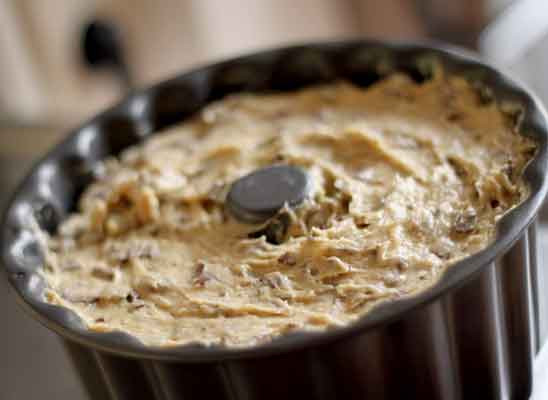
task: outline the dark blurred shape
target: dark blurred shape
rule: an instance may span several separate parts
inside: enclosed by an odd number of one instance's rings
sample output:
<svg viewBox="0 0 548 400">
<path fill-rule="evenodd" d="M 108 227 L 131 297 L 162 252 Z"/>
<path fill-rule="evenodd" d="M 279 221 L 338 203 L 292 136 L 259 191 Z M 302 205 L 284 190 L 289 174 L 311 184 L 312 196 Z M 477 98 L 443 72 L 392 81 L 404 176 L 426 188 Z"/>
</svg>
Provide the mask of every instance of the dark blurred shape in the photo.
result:
<svg viewBox="0 0 548 400">
<path fill-rule="evenodd" d="M 95 19 L 85 25 L 82 34 L 82 51 L 84 60 L 87 65 L 92 68 L 111 68 L 118 76 L 122 84 L 126 89 L 130 89 L 133 85 L 127 62 L 126 61 L 122 45 L 121 36 L 120 32 L 114 24 L 108 21 L 99 19 Z"/>
</svg>

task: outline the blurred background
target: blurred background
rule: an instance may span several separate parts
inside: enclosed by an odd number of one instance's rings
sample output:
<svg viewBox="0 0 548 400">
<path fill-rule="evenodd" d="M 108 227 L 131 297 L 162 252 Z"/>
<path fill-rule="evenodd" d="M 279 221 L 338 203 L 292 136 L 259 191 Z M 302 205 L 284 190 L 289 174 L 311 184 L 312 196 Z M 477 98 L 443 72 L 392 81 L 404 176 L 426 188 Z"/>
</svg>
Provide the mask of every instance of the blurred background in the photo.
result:
<svg viewBox="0 0 548 400">
<path fill-rule="evenodd" d="M 132 87 L 145 86 L 195 66 L 217 59 L 272 46 L 316 40 L 368 37 L 396 39 L 436 39 L 460 45 L 479 52 L 493 63 L 507 68 L 533 86 L 542 97 L 548 99 L 548 82 L 542 74 L 548 63 L 544 44 L 548 35 L 548 0 L 219 0 L 0 0 L 0 186 L 0 207 L 34 159 L 61 138 L 72 127 L 118 100 Z M 0 313 L 3 317 L 0 332 L 0 400 L 39 399 L 87 399 L 60 343 L 54 335 L 20 312 L 4 281 L 0 278 Z"/>
</svg>

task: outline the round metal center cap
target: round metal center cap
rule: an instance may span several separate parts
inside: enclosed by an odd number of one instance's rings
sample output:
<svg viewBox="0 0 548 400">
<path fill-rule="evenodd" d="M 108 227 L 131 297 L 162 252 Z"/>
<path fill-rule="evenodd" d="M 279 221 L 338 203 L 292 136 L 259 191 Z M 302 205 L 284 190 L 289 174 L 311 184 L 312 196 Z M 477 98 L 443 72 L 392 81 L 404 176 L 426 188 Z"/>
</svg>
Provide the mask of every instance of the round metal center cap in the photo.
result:
<svg viewBox="0 0 548 400">
<path fill-rule="evenodd" d="M 231 213 L 239 220 L 250 223 L 256 223 L 263 222 L 277 213 L 284 205 L 295 206 L 301 203 L 307 195 L 309 190 L 309 178 L 305 171 L 295 166 L 283 165 L 276 165 L 259 169 L 239 179 L 233 183 L 227 197 L 226 204 Z"/>
</svg>

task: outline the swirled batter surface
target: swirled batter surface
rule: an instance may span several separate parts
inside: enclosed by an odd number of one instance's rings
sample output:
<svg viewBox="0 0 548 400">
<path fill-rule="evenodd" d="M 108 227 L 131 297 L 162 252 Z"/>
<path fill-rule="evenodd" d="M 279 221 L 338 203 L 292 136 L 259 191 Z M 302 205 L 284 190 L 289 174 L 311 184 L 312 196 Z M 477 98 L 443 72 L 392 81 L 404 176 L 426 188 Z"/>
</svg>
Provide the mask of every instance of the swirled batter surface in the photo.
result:
<svg viewBox="0 0 548 400">
<path fill-rule="evenodd" d="M 485 247 L 494 237 L 496 220 L 526 197 L 528 192 L 521 179 L 521 172 L 536 150 L 533 142 L 518 134 L 518 114 L 505 109 L 462 79 L 438 73 L 433 79 L 419 85 L 404 75 L 394 74 L 366 89 L 343 83 L 314 87 L 291 93 L 259 95 L 239 94 L 209 105 L 196 118 L 153 136 L 143 144 L 128 149 L 117 159 L 106 160 L 97 171 L 97 178 L 80 199 L 79 210 L 63 223 L 55 236 L 45 238 L 47 246 L 45 274 L 49 287 L 47 301 L 73 309 L 93 331 L 123 330 L 149 345 L 172 345 L 194 342 L 240 346 L 253 345 L 297 329 L 313 330 L 348 324 L 370 310 L 377 303 L 411 295 L 431 286 L 445 269 L 457 261 Z M 312 183 L 309 199 L 295 209 L 286 208 L 261 226 L 238 223 L 223 207 L 230 183 L 258 168 L 279 163 L 299 166 L 310 175 Z"/>
</svg>

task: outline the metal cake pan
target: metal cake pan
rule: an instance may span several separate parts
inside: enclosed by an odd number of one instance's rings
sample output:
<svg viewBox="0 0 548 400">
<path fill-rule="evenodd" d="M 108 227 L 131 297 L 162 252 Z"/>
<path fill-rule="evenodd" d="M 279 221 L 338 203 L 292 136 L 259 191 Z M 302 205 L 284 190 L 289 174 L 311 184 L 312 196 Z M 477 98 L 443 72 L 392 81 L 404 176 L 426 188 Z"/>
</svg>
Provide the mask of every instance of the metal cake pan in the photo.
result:
<svg viewBox="0 0 548 400">
<path fill-rule="evenodd" d="M 38 320 L 61 336 L 93 399 L 106 399 L 302 399 L 367 398 L 382 399 L 420 398 L 437 399 L 527 399 L 531 390 L 533 356 L 539 345 L 536 279 L 539 270 L 536 219 L 547 189 L 546 175 L 548 130 L 546 113 L 536 97 L 517 82 L 464 50 L 439 44 L 415 44 L 359 40 L 309 44 L 264 51 L 202 67 L 146 89 L 134 91 L 120 103 L 83 124 L 39 161 L 16 191 L 6 209 L 1 230 L 2 261 L 9 281 L 22 306 Z M 77 197 L 91 180 L 94 163 L 146 138 L 150 134 L 193 115 L 206 104 L 234 92 L 284 91 L 343 78 L 364 87 L 395 70 L 403 71 L 419 82 L 428 78 L 427 60 L 437 59 L 449 72 L 462 75 L 492 89 L 497 101 L 518 103 L 523 109 L 522 132 L 536 140 L 539 149 L 523 175 L 531 190 L 529 198 L 502 218 L 497 227 L 496 239 L 484 250 L 451 266 L 434 286 L 414 296 L 382 304 L 350 326 L 318 333 L 294 333 L 255 347 L 239 349 L 193 345 L 166 348 L 148 347 L 123 332 L 100 333 L 88 331 L 74 312 L 43 302 L 44 281 L 38 272 L 43 264 L 32 224 L 54 232 L 58 222 L 74 208 Z"/>
</svg>

